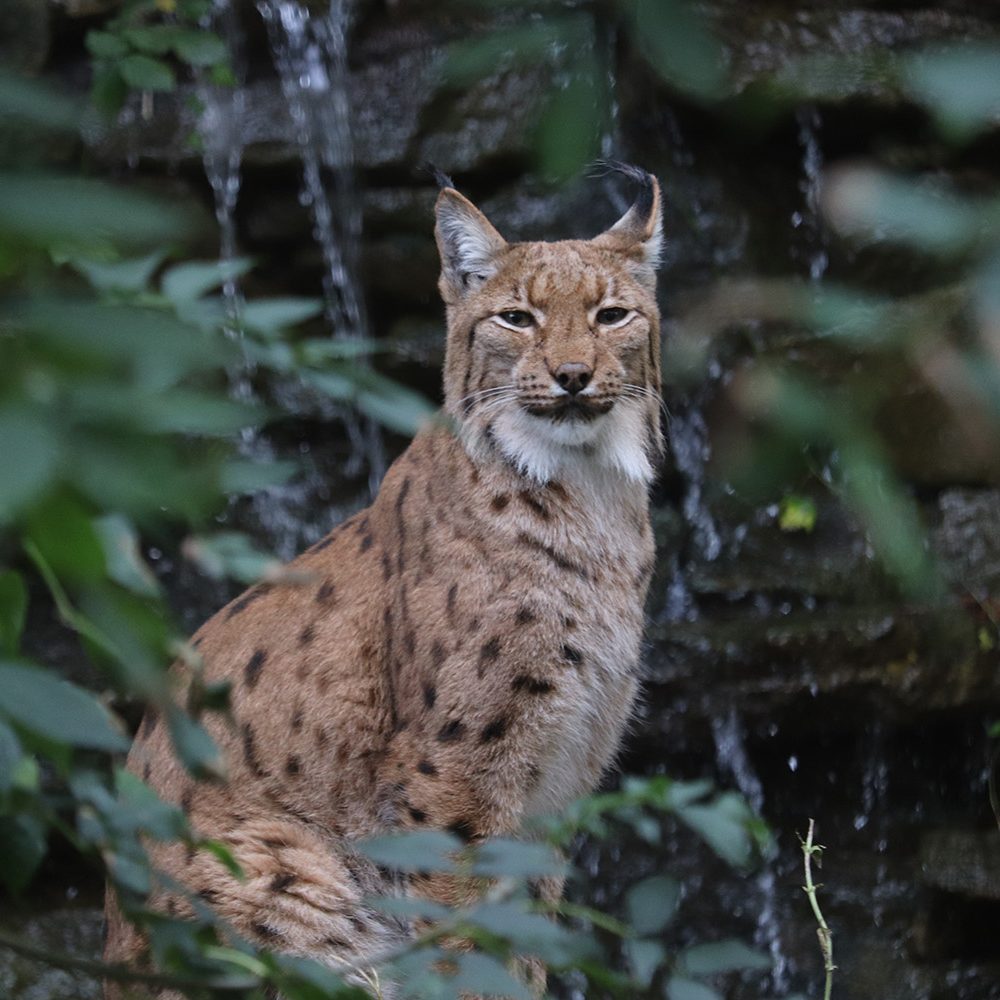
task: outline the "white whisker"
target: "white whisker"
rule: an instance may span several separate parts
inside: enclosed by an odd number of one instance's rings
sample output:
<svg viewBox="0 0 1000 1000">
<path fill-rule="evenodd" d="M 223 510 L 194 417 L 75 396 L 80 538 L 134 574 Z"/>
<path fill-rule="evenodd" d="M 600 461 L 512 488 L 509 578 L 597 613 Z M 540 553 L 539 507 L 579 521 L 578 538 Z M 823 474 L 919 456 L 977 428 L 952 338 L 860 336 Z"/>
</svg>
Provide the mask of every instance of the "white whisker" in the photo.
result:
<svg viewBox="0 0 1000 1000">
<path fill-rule="evenodd" d="M 497 386 L 475 391 L 471 393 L 459 400 L 458 404 L 461 408 L 463 413 L 467 414 L 475 405 L 493 396 L 517 390 L 514 384 L 507 385 Z"/>
<path fill-rule="evenodd" d="M 486 415 L 512 402 L 517 402 L 517 394 L 512 392 L 506 395 L 491 399 L 479 408 L 477 412 L 481 415 Z"/>
</svg>

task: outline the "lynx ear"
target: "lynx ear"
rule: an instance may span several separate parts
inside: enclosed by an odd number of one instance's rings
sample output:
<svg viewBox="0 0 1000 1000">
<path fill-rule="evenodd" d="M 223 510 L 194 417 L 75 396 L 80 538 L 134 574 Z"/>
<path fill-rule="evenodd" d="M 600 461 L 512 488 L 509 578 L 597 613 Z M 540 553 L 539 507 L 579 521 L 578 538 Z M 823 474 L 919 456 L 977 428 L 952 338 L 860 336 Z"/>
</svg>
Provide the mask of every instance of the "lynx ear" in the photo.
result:
<svg viewBox="0 0 1000 1000">
<path fill-rule="evenodd" d="M 440 288 L 446 302 L 465 294 L 469 289 L 491 277 L 497 270 L 497 256 L 508 245 L 482 213 L 467 199 L 449 186 L 440 192 L 437 201 L 435 234 L 442 265 Z"/>
<path fill-rule="evenodd" d="M 655 270 L 659 263 L 663 243 L 661 198 L 659 184 L 654 176 L 638 168 L 619 166 L 620 170 L 640 184 L 640 191 L 634 203 L 616 224 L 592 241 L 596 244 L 625 254 L 637 278 L 647 284 L 655 285 Z"/>
</svg>

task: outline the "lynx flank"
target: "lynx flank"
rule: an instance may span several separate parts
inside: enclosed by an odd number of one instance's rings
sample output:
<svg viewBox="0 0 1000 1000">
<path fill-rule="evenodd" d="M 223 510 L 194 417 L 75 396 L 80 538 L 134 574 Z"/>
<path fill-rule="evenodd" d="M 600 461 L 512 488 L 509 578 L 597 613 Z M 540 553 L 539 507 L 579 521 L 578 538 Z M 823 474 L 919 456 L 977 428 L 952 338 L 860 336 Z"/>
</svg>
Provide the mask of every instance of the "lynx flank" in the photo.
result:
<svg viewBox="0 0 1000 1000">
<path fill-rule="evenodd" d="M 526 816 L 554 811 L 594 787 L 616 752 L 636 696 L 644 601 L 654 556 L 646 493 L 661 451 L 659 333 L 654 274 L 661 238 L 660 192 L 654 177 L 630 168 L 642 191 L 617 225 L 592 240 L 507 244 L 475 206 L 449 186 L 441 191 L 436 208 L 441 293 L 447 307 L 444 422 L 422 431 L 388 472 L 376 501 L 295 560 L 289 568 L 312 582 L 305 586 L 255 586 L 223 609 L 195 635 L 210 680 L 231 680 L 233 724 L 215 717 L 207 726 L 225 755 L 229 777 L 226 784 L 194 783 L 174 759 L 163 722 L 147 713 L 127 764 L 167 800 L 180 804 L 198 833 L 227 843 L 248 876 L 237 882 L 212 855 L 176 844 L 156 846 L 153 862 L 198 894 L 240 933 L 270 948 L 311 957 L 335 967 L 359 965 L 400 939 L 401 929 L 365 906 L 364 896 L 387 890 L 375 868 L 350 848 L 353 840 L 395 830 L 443 827 L 471 840 L 516 831 Z M 143 944 L 109 900 L 108 959 L 140 962 Z M 414 890 L 455 901 L 468 889 L 453 881 L 420 884 Z M 190 913 L 187 903 L 164 892 L 154 903 L 169 912 Z"/>
</svg>

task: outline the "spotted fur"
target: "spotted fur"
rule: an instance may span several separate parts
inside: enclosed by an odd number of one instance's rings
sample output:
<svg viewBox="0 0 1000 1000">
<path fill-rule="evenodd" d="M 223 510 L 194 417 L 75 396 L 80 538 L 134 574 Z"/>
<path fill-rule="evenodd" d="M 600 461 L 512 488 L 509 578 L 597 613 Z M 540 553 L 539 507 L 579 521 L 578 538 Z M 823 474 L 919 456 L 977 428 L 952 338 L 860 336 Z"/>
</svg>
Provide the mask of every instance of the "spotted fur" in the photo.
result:
<svg viewBox="0 0 1000 1000">
<path fill-rule="evenodd" d="M 360 966 L 404 936 L 406 929 L 366 906 L 364 896 L 397 888 L 350 846 L 354 840 L 394 830 L 437 827 L 472 841 L 516 831 L 527 816 L 558 810 L 593 788 L 615 755 L 636 696 L 644 597 L 653 551 L 646 492 L 661 450 L 659 332 L 653 272 L 660 241 L 660 195 L 656 180 L 642 173 L 643 195 L 617 225 L 591 241 L 508 244 L 474 206 L 451 187 L 439 194 L 436 228 L 448 329 L 444 382 L 446 419 L 422 431 L 388 473 L 373 506 L 292 562 L 289 585 L 258 585 L 220 611 L 198 634 L 206 681 L 232 683 L 232 719 L 210 716 L 206 725 L 225 756 L 229 779 L 222 784 L 193 783 L 171 754 L 167 728 L 147 714 L 127 763 L 167 800 L 182 804 L 198 834 L 225 842 L 248 875 L 235 881 L 208 853 L 175 845 L 150 845 L 156 865 L 217 911 L 235 930 L 262 945 L 340 966 Z M 140 961 L 143 943 L 108 899 L 108 960 Z M 475 889 L 456 880 L 418 878 L 412 890 L 457 903 Z M 190 913 L 190 901 L 164 889 L 155 905 Z M 187 677 L 176 667 L 178 698 L 184 699 Z"/>
</svg>

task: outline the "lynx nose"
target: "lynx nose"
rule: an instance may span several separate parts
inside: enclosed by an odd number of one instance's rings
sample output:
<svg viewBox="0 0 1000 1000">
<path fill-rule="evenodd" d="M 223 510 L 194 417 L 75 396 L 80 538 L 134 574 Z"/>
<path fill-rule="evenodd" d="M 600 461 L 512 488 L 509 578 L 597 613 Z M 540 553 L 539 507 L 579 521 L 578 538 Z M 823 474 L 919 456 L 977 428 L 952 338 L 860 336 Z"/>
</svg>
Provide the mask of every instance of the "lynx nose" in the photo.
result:
<svg viewBox="0 0 1000 1000">
<path fill-rule="evenodd" d="M 589 366 L 583 363 L 564 363 L 557 368 L 554 374 L 557 383 L 571 395 L 575 395 L 584 389 L 590 382 L 593 372 Z"/>
</svg>

